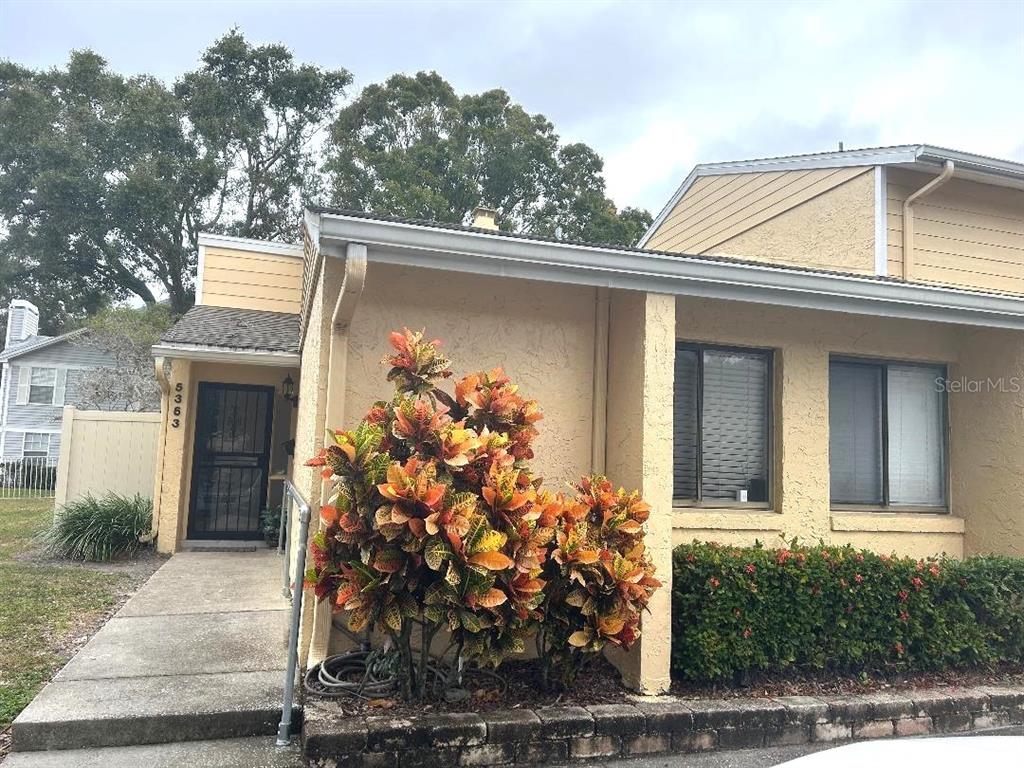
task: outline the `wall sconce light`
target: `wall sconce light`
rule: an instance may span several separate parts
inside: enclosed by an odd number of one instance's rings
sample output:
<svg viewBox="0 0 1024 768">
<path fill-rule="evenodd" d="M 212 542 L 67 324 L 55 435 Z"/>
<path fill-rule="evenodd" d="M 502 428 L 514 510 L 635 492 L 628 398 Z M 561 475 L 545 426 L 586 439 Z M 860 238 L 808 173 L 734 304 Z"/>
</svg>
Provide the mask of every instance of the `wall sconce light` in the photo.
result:
<svg viewBox="0 0 1024 768">
<path fill-rule="evenodd" d="M 289 373 L 282 383 L 281 396 L 286 400 L 292 403 L 293 407 L 297 407 L 298 400 L 298 396 L 295 392 L 294 382 Z"/>
</svg>

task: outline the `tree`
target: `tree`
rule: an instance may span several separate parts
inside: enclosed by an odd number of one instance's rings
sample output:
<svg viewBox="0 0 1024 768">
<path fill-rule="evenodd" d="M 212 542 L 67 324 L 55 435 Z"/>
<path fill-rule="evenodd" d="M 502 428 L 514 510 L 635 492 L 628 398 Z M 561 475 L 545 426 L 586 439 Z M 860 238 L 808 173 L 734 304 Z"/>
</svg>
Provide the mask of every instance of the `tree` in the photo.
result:
<svg viewBox="0 0 1024 768">
<path fill-rule="evenodd" d="M 85 372 L 78 385 L 78 400 L 81 407 L 97 409 L 110 408 L 127 411 L 152 411 L 160 409 L 160 393 L 155 377 L 151 348 L 173 321 L 174 316 L 167 304 L 156 304 L 141 308 L 121 307 L 107 309 L 90 318 L 86 325 L 86 332 L 74 342 L 101 350 L 113 358 L 114 366 L 92 369 Z"/>
<path fill-rule="evenodd" d="M 150 305 L 166 293 L 176 314 L 185 311 L 193 302 L 198 233 L 205 230 L 272 239 L 293 239 L 298 227 L 302 189 L 315 184 L 315 140 L 335 115 L 337 99 L 350 80 L 349 73 L 296 65 L 290 52 L 280 45 L 252 47 L 234 30 L 208 49 L 198 70 L 183 77 L 173 90 L 150 76 L 126 78 L 110 71 L 105 60 L 91 51 L 73 51 L 66 68 L 39 72 L 0 61 L 0 259 L 12 264 L 30 265 L 43 289 L 25 298 L 46 297 L 46 287 L 60 285 L 65 315 L 78 318 L 106 301 L 135 296 Z"/>
<path fill-rule="evenodd" d="M 633 244 L 651 219 L 647 212 L 629 208 L 619 212 L 606 195 L 602 159 L 585 144 L 561 145 L 552 124 L 541 115 L 530 115 L 500 88 L 476 95 L 459 96 L 439 74 L 421 72 L 413 76 L 397 75 L 367 88 L 341 112 L 332 127 L 327 168 L 331 175 L 333 203 L 346 208 L 455 223 L 469 223 L 473 209 L 483 201 L 497 209 L 502 225 L 509 230 L 625 245 Z"/>
<path fill-rule="evenodd" d="M 36 269 L 40 282 L 63 281 L 68 289 L 64 299 L 79 309 L 97 304 L 97 294 L 116 299 L 133 295 L 148 303 L 156 302 L 155 287 L 161 286 L 177 311 L 185 309 L 191 301 L 193 257 L 186 235 L 197 228 L 197 205 L 216 188 L 216 168 L 197 155 L 182 129 L 183 110 L 171 91 L 149 76 L 126 78 L 111 72 L 103 59 L 92 52 L 73 51 L 66 69 L 36 72 L 8 63 L 0 63 L 0 216 L 5 224 L 4 251 Z"/>
<path fill-rule="evenodd" d="M 336 116 L 338 100 L 353 78 L 345 69 L 326 70 L 310 65 L 297 65 L 291 52 L 284 45 L 251 46 L 236 28 L 218 40 L 203 54 L 201 68 L 184 76 L 175 86 L 175 92 L 183 104 L 196 139 L 216 161 L 222 174 L 217 192 L 212 200 L 211 227 L 239 236 L 266 239 L 294 240 L 301 215 L 302 193 L 314 183 L 318 172 L 315 145 L 327 124 Z"/>
</svg>

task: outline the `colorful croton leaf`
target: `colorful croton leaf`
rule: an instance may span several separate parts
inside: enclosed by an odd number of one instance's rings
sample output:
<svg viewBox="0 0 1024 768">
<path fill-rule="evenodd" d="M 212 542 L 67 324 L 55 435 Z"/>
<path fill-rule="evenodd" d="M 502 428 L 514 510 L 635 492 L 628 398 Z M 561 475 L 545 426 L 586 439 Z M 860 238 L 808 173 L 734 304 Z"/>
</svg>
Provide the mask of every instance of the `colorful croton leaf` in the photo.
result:
<svg viewBox="0 0 1024 768">
<path fill-rule="evenodd" d="M 305 581 L 320 600 L 329 600 L 334 610 L 346 613 L 350 630 L 387 633 L 405 661 L 405 695 L 426 696 L 428 654 L 416 661 L 411 640 L 415 628 L 420 634 L 419 646 L 426 649 L 438 631 L 450 632 L 451 646 L 463 660 L 491 666 L 524 649 L 530 635 L 543 637 L 557 663 L 598 652 L 607 642 L 629 648 L 639 634 L 639 616 L 658 584 L 642 547 L 643 523 L 649 511 L 638 495 L 613 490 L 605 478 L 584 478 L 571 498 L 545 491 L 529 466 L 541 413 L 537 403 L 524 397 L 500 368 L 472 374 L 454 384 L 454 397 L 437 386 L 450 375 L 450 363 L 422 333 L 404 329 L 389 336 L 393 352 L 384 359 L 396 391 L 392 401 L 377 401 L 353 430 L 328 432 L 327 446 L 306 464 L 318 468 L 331 487 L 320 513 L 320 530 L 311 538 L 312 565 Z"/>
</svg>

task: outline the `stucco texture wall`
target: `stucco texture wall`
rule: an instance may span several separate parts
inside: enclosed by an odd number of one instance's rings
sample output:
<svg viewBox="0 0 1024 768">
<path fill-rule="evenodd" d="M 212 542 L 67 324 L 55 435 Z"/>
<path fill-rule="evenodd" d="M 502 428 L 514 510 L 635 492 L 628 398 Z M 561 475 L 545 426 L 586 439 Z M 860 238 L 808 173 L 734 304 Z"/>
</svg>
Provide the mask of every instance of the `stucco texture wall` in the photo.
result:
<svg viewBox="0 0 1024 768">
<path fill-rule="evenodd" d="M 595 316 L 595 290 L 591 288 L 462 274 L 370 263 L 364 290 L 349 331 L 345 424 L 330 426 L 351 428 L 376 400 L 393 398 L 393 387 L 386 379 L 382 359 L 389 351 L 388 332 L 405 326 L 443 340 L 442 350 L 451 360 L 455 379 L 478 370 L 501 366 L 526 396 L 538 400 L 545 418 L 537 424 L 540 434 L 535 444 L 535 468 L 552 490 L 559 490 L 590 470 Z"/>
<path fill-rule="evenodd" d="M 959 557 L 964 552 L 960 503 L 954 502 L 951 515 L 895 513 L 849 513 L 830 510 L 829 486 L 828 371 L 830 353 L 900 360 L 954 364 L 960 359 L 962 330 L 955 326 L 711 300 L 681 298 L 677 300 L 676 327 L 677 339 L 775 349 L 774 472 L 774 508 L 766 511 L 735 510 L 717 511 L 675 508 L 675 544 L 698 538 L 740 544 L 780 542 L 779 535 L 813 541 L 822 540 L 922 557 L 943 552 Z M 961 460 L 954 460 L 951 471 L 954 478 L 969 470 Z"/>
<path fill-rule="evenodd" d="M 852 273 L 874 274 L 874 175 L 877 171 L 872 169 L 737 235 L 708 250 L 712 254 L 731 255 L 789 265 L 810 266 Z"/>
<path fill-rule="evenodd" d="M 1024 557 L 1024 332 L 964 330 L 960 332 L 961 348 L 960 361 L 950 370 L 951 434 L 951 458 L 955 469 L 952 487 L 953 504 L 966 520 L 966 554 L 991 552 Z"/>
<path fill-rule="evenodd" d="M 158 534 L 157 551 L 170 553 L 178 550 L 186 537 L 190 500 L 191 476 L 198 383 L 213 382 L 260 385 L 278 388 L 285 376 L 290 374 L 294 380 L 299 374 L 298 370 L 280 367 L 264 367 L 178 360 L 172 360 L 169 378 L 169 396 L 173 397 L 180 382 L 185 396 L 177 428 L 170 423 L 176 417 L 168 407 L 161 410 L 167 420 L 165 427 L 165 442 L 162 455 L 163 471 L 161 477 L 159 518 L 153 522 Z M 281 443 L 290 437 L 292 418 L 290 413 L 283 413 L 281 409 L 292 407 L 275 397 L 274 431 L 271 438 L 272 446 Z M 285 468 L 272 466 L 271 471 Z"/>
</svg>

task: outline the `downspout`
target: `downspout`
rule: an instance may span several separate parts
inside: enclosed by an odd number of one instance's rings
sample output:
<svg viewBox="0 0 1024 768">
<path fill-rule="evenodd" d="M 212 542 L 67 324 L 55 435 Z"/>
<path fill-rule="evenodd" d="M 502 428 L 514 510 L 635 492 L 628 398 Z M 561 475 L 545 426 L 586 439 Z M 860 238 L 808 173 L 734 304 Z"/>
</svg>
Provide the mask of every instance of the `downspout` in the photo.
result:
<svg viewBox="0 0 1024 768">
<path fill-rule="evenodd" d="M 903 236 L 902 240 L 903 256 L 903 265 L 902 276 L 904 280 L 910 280 L 912 275 L 914 248 L 914 223 L 913 204 L 920 199 L 931 193 L 948 182 L 953 175 L 955 170 L 954 163 L 950 160 L 946 160 L 943 169 L 939 175 L 910 195 L 905 199 L 902 206 L 903 224 Z"/>
<path fill-rule="evenodd" d="M 346 247 L 344 262 L 344 275 L 331 318 L 331 335 L 328 360 L 325 419 L 324 429 L 341 428 L 344 422 L 345 388 L 346 390 L 348 332 L 365 284 L 367 264 L 367 246 L 359 243 L 349 243 Z M 314 606 L 312 634 L 305 662 L 307 667 L 320 661 L 327 655 L 330 640 L 332 612 L 329 607 L 322 608 L 319 604 Z M 327 500 L 332 489 L 326 484 L 320 499 Z"/>
<path fill-rule="evenodd" d="M 592 444 L 591 473 L 603 475 L 606 471 L 607 417 L 607 401 L 609 366 L 610 302 L 610 289 L 606 287 L 598 287 L 596 291 L 594 355 L 593 367 L 592 414 Z"/>
<path fill-rule="evenodd" d="M 154 359 L 156 377 L 161 393 L 161 420 L 159 432 L 155 483 L 153 499 L 153 508 L 151 532 L 154 543 L 159 532 L 159 523 L 162 504 L 162 482 L 164 471 L 164 462 L 167 433 L 167 422 L 169 413 L 170 393 L 170 385 L 165 368 L 165 359 L 162 355 Z"/>
</svg>

